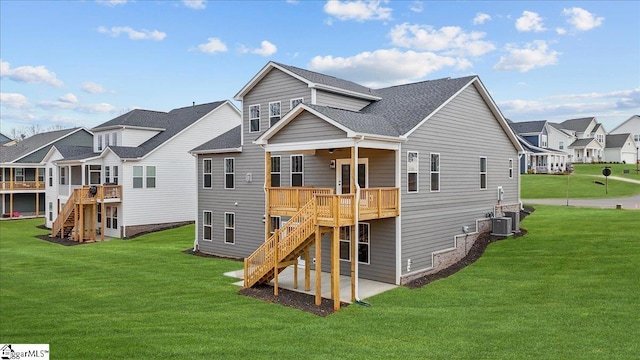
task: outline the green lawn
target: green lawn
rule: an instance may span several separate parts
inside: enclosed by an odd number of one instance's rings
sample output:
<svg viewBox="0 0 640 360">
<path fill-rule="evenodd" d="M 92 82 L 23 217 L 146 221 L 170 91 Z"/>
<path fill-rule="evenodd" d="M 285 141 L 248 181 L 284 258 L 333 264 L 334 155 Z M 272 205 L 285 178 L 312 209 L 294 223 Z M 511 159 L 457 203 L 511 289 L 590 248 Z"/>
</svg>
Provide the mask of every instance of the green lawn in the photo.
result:
<svg viewBox="0 0 640 360">
<path fill-rule="evenodd" d="M 49 343 L 52 359 L 160 359 L 164 358 L 319 359 L 411 359 L 631 359 L 639 355 L 640 311 L 638 300 L 640 269 L 639 212 L 541 206 L 521 224 L 530 232 L 524 237 L 491 244 L 482 258 L 461 272 L 417 290 L 399 288 L 368 299 L 372 307 L 352 305 L 324 319 L 293 309 L 237 295 L 234 280 L 221 274 L 242 267 L 240 262 L 190 256 L 180 252 L 192 245 L 192 225 L 132 239 L 65 247 L 33 238 L 43 220 L 0 221 L 0 343 Z"/>
<path fill-rule="evenodd" d="M 613 164 L 574 164 L 574 174 L 568 175 L 521 174 L 521 198 L 526 199 L 561 198 L 566 198 L 568 189 L 570 198 L 606 198 L 625 197 L 640 194 L 640 184 L 610 179 L 606 180 L 602 173 L 603 166 L 610 166 L 612 170 L 612 175 L 636 180 L 640 180 L 640 175 L 635 174 L 635 165 Z M 596 181 L 604 184 L 608 183 L 608 192 L 606 186 L 596 183 Z M 624 169 L 630 170 L 630 174 L 624 174 Z"/>
</svg>

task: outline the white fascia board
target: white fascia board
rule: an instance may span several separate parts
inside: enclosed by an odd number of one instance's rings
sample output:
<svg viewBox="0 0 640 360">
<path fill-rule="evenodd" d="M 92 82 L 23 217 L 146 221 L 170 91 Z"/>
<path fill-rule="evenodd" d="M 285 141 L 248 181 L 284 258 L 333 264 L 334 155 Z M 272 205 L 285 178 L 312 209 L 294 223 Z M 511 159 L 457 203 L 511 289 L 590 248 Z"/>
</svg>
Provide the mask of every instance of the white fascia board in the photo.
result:
<svg viewBox="0 0 640 360">
<path fill-rule="evenodd" d="M 393 142 L 370 139 L 365 138 L 364 140 L 358 143 L 358 147 L 363 148 L 369 148 L 389 150 L 400 150 L 401 146 L 401 142 Z"/>
<path fill-rule="evenodd" d="M 380 97 L 375 95 L 352 91 L 340 88 L 330 86 L 322 84 L 313 83 L 309 87 L 328 91 L 341 94 L 347 95 L 364 99 L 369 100 L 377 101 L 383 99 Z"/>
<path fill-rule="evenodd" d="M 345 138 L 342 139 L 311 141 L 277 144 L 267 144 L 263 146 L 265 151 L 276 152 L 286 152 L 310 150 L 314 150 L 336 148 L 343 148 L 355 146 L 355 140 L 351 138 Z"/>
<path fill-rule="evenodd" d="M 165 128 L 145 127 L 141 126 L 125 125 L 112 125 L 110 126 L 93 128 L 91 131 L 96 132 L 119 129 L 131 129 L 140 130 L 159 131 L 163 131 L 167 130 Z"/>
<path fill-rule="evenodd" d="M 212 150 L 205 150 L 191 151 L 189 152 L 193 155 L 217 154 L 228 153 L 235 153 L 242 152 L 242 146 L 237 148 L 218 149 Z"/>
<path fill-rule="evenodd" d="M 246 94 L 273 69 L 275 68 L 309 85 L 311 85 L 308 79 L 306 79 L 270 61 L 234 96 L 234 100 L 241 101 Z"/>
</svg>

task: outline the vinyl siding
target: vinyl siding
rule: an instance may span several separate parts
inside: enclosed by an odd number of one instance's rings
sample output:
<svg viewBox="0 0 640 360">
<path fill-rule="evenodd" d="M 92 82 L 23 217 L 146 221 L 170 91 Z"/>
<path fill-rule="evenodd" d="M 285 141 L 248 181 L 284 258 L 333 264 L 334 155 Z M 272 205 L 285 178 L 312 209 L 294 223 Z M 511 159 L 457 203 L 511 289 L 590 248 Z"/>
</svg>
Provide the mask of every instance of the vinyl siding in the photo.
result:
<svg viewBox="0 0 640 360">
<path fill-rule="evenodd" d="M 496 203 L 498 186 L 504 187 L 504 204 L 518 203 L 519 197 L 517 172 L 511 180 L 508 175 L 508 161 L 511 157 L 516 162 L 518 158 L 517 151 L 473 85 L 466 89 L 412 134 L 403 146 L 401 155 L 402 213 L 401 225 L 402 247 L 401 268 L 403 274 L 407 273 L 406 266 L 408 258 L 412 261 L 411 272 L 432 267 L 432 252 L 454 247 L 454 235 L 460 234 L 462 226 L 469 226 L 471 231 L 475 231 L 475 220 L 485 218 L 486 214 L 493 212 Z M 419 151 L 419 193 L 407 193 L 406 151 Z M 430 152 L 440 153 L 440 192 L 430 192 Z M 487 157 L 487 189 L 480 190 L 479 160 L 481 156 Z M 474 139 L 470 143 L 463 139 Z"/>
<path fill-rule="evenodd" d="M 53 145 L 64 146 L 72 145 L 79 146 L 92 146 L 92 135 L 83 130 L 81 130 L 72 134 L 57 141 L 52 144 L 41 149 L 19 160 L 19 162 L 31 162 L 38 163 L 42 161 L 44 157 Z"/>
<path fill-rule="evenodd" d="M 300 142 L 311 141 L 321 139 L 328 139 L 345 138 L 346 133 L 325 121 L 306 111 L 304 111 L 282 129 L 269 140 L 269 144 L 279 144 L 291 142 Z"/>
<path fill-rule="evenodd" d="M 344 109 L 354 111 L 358 111 L 370 104 L 370 101 L 346 96 L 325 91 L 317 90 L 316 93 L 316 104 L 321 105 Z"/>
<path fill-rule="evenodd" d="M 153 130 L 147 130 L 127 128 L 118 134 L 118 141 L 122 143 L 117 145 L 119 146 L 136 147 L 153 137 L 159 133 L 159 131 Z M 98 135 L 111 134 L 112 131 L 108 131 L 104 132 L 96 133 L 96 140 Z M 103 141 L 103 147 L 104 145 L 104 139 Z"/>
</svg>

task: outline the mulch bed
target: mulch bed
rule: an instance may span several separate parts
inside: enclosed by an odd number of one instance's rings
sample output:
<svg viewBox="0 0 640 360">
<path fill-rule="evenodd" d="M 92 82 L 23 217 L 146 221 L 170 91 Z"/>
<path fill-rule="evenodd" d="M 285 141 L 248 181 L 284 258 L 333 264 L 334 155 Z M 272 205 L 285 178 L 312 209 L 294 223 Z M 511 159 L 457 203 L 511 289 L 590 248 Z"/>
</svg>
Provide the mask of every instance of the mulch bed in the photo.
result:
<svg viewBox="0 0 640 360">
<path fill-rule="evenodd" d="M 51 237 L 50 234 L 45 234 L 43 235 L 36 235 L 35 237 L 42 240 L 60 245 L 67 246 L 73 246 L 78 245 L 87 244 L 87 242 L 76 242 L 71 240 L 67 238 Z M 50 231 L 52 231 L 44 226 L 44 225 L 40 225 L 36 228 Z"/>
</svg>

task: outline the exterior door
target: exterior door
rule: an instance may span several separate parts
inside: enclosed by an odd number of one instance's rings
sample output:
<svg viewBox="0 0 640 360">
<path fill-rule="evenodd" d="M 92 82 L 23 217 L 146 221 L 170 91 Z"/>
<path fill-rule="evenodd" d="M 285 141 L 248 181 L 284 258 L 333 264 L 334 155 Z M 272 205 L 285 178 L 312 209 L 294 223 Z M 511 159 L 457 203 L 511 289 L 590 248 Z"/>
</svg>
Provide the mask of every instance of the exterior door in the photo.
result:
<svg viewBox="0 0 640 360">
<path fill-rule="evenodd" d="M 351 159 L 336 159 L 336 194 L 350 194 L 351 163 Z M 358 185 L 362 188 L 366 188 L 368 185 L 368 158 L 360 158 L 358 161 Z"/>
</svg>

